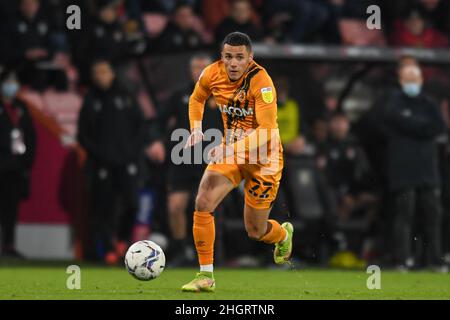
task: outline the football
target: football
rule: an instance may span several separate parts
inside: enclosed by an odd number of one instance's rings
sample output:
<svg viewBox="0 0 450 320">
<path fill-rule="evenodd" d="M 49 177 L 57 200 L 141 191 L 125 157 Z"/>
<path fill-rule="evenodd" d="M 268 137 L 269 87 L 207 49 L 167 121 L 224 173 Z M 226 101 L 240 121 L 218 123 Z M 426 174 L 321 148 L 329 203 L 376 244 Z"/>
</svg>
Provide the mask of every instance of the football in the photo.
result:
<svg viewBox="0 0 450 320">
<path fill-rule="evenodd" d="M 125 265 L 128 272 L 134 277 L 139 280 L 146 281 L 155 279 L 161 275 L 165 267 L 165 255 L 160 246 L 153 242 L 148 240 L 143 240 L 135 243 L 129 247 L 125 257 Z"/>
</svg>

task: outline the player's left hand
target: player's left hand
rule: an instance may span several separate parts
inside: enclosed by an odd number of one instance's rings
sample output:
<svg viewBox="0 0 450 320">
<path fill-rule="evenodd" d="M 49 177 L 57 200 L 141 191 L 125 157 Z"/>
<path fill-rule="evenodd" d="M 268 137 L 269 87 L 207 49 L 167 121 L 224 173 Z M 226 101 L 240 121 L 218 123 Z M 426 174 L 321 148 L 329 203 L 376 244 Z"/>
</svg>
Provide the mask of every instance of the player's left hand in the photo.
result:
<svg viewBox="0 0 450 320">
<path fill-rule="evenodd" d="M 191 133 L 184 147 L 184 149 L 190 148 L 191 147 L 202 141 L 204 137 L 204 135 L 201 129 L 197 128 L 195 128 Z"/>
</svg>

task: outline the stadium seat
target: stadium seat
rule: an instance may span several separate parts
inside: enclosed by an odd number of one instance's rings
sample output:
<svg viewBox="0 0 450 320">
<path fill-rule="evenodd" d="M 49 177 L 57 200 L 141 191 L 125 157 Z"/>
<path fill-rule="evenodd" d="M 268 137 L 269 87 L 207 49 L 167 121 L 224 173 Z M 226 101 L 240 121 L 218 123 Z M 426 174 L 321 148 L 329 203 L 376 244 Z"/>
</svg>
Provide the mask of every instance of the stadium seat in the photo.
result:
<svg viewBox="0 0 450 320">
<path fill-rule="evenodd" d="M 313 155 L 306 154 L 298 157 L 286 157 L 285 164 L 286 173 L 285 177 L 287 186 L 286 191 L 289 195 L 290 203 L 291 221 L 301 237 L 294 237 L 296 251 L 301 257 L 307 261 L 314 261 L 323 265 L 327 263 L 329 257 L 328 246 L 326 238 L 329 236 L 326 226 L 328 220 L 333 209 L 333 205 L 326 182 L 321 175 Z"/>
<path fill-rule="evenodd" d="M 81 106 L 82 100 L 81 96 L 76 93 L 72 92 L 58 92 L 51 90 L 47 90 L 43 95 L 44 107 L 45 111 L 56 119 L 61 126 L 66 130 L 68 130 L 67 126 L 71 126 L 77 123 L 78 116 Z"/>
<path fill-rule="evenodd" d="M 69 111 L 78 112 L 81 107 L 82 100 L 81 96 L 74 92 L 58 92 L 51 90 L 46 90 L 43 95 L 43 100 L 47 109 L 54 111 Z"/>
<path fill-rule="evenodd" d="M 41 111 L 45 110 L 44 109 L 44 101 L 42 96 L 39 92 L 29 89 L 23 89 L 21 92 L 21 97 L 23 98 Z"/>
<path fill-rule="evenodd" d="M 66 124 L 64 127 L 64 128 L 69 136 L 74 137 L 76 136 L 77 132 L 77 124 L 75 123 L 71 123 L 73 124 Z"/>
<path fill-rule="evenodd" d="M 371 30 L 367 28 L 365 20 L 353 19 L 341 19 L 338 24 L 339 24 L 339 28 L 342 39 L 342 43 L 345 45 L 364 46 L 386 46 L 386 41 L 383 34 L 381 30 L 376 30 L 378 29 Z"/>
<path fill-rule="evenodd" d="M 303 157 L 299 158 L 286 158 L 286 171 L 289 178 L 288 180 L 289 190 L 295 190 L 295 196 L 292 197 L 293 201 L 293 210 L 297 218 L 304 220 L 314 220 L 321 219 L 326 214 L 324 204 L 319 193 L 322 188 L 319 184 L 318 173 L 314 158 L 312 157 Z"/>
<path fill-rule="evenodd" d="M 68 124 L 72 124 L 77 122 L 78 116 L 78 114 L 76 113 L 71 112 L 69 113 L 57 113 L 56 115 L 56 119 L 60 124 L 64 126 Z"/>
<path fill-rule="evenodd" d="M 164 29 L 168 21 L 168 19 L 165 15 L 156 13 L 147 13 L 143 15 L 142 20 L 143 18 L 144 25 L 151 39 L 152 38 L 156 38 Z"/>
</svg>

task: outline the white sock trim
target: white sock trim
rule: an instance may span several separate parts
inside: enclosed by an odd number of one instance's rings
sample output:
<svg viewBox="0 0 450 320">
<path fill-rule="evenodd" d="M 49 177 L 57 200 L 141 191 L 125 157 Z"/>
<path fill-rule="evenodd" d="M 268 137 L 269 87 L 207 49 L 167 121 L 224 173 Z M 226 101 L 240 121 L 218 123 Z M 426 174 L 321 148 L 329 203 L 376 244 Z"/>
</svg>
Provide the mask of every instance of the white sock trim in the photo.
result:
<svg viewBox="0 0 450 320">
<path fill-rule="evenodd" d="M 288 233 L 286 230 L 286 234 L 284 240 L 283 240 L 280 242 L 281 244 L 288 240 Z"/>
<path fill-rule="evenodd" d="M 213 264 L 208 264 L 210 265 L 200 265 L 200 272 L 213 272 Z"/>
</svg>

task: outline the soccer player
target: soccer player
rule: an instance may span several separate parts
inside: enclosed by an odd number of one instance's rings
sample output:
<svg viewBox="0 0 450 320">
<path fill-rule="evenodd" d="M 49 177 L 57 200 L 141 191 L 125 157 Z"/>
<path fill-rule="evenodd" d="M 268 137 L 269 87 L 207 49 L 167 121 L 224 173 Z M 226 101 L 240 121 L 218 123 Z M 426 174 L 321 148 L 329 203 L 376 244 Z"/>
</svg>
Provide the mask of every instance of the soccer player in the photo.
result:
<svg viewBox="0 0 450 320">
<path fill-rule="evenodd" d="M 276 221 L 268 218 L 279 187 L 283 165 L 282 147 L 278 133 L 276 92 L 272 81 L 266 70 L 254 61 L 251 40 L 247 35 L 239 32 L 234 32 L 227 35 L 222 43 L 221 59 L 205 68 L 197 82 L 189 101 L 189 114 L 191 133 L 185 147 L 189 147 L 203 141 L 202 124 L 204 104 L 208 97 L 212 94 L 221 111 L 225 132 L 223 144 L 211 149 L 208 155 L 210 162 L 201 180 L 196 198 L 193 222 L 193 236 L 200 266 L 200 271 L 192 281 L 182 287 L 183 292 L 212 292 L 216 289 L 213 274 L 213 259 L 215 235 L 215 226 L 213 212 L 226 195 L 245 180 L 245 194 L 244 221 L 247 234 L 251 239 L 275 245 L 274 256 L 275 263 L 280 264 L 288 262 L 291 255 L 292 247 L 293 225 L 287 222 L 281 225 Z M 266 150 L 268 155 L 259 157 L 254 161 L 255 150 Z M 245 146 L 244 153 L 241 145 Z"/>
</svg>

